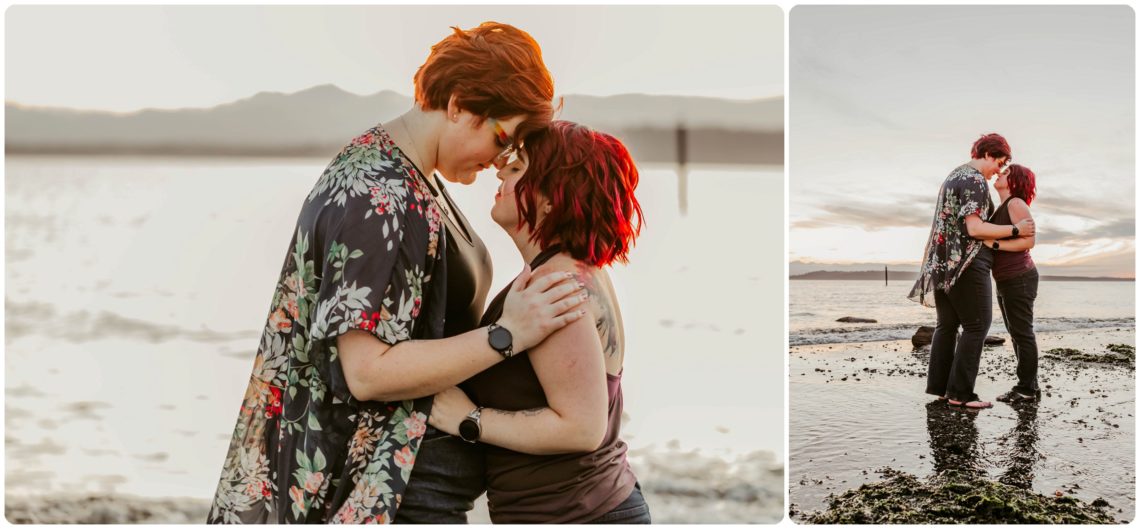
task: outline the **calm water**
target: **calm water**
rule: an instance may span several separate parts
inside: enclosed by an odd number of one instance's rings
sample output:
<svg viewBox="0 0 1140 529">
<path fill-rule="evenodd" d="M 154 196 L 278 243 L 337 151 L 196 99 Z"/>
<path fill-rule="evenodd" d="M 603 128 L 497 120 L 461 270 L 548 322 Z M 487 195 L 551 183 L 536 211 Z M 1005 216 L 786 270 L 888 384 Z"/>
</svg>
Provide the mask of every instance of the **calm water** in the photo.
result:
<svg viewBox="0 0 1140 529">
<path fill-rule="evenodd" d="M 948 469 L 971 472 L 1047 495 L 1061 493 L 1085 500 L 1106 499 L 1119 519 L 1130 519 L 1135 509 L 1135 371 L 1128 368 L 1040 359 L 1039 383 L 1046 392 L 1038 405 L 1015 407 L 995 402 L 995 408 L 974 413 L 952 409 L 925 393 L 928 350 L 915 351 L 908 340 L 919 325 L 934 325 L 936 311 L 905 299 L 912 284 L 900 282 L 887 286 L 875 281 L 790 281 L 789 438 L 790 502 L 809 512 L 827 507 L 827 497 L 882 479 L 876 471 L 888 467 L 925 477 Z M 1103 352 L 1109 344 L 1135 345 L 1134 282 L 1041 282 L 1035 309 L 1039 350 L 1066 346 L 1091 353 Z M 1009 389 L 1015 379 L 1013 346 L 1008 343 L 983 351 L 975 392 L 988 401 Z M 1009 337 L 996 306 L 990 334 Z M 874 318 L 878 324 L 849 324 L 834 321 L 845 316 Z"/>
<path fill-rule="evenodd" d="M 9 157 L 6 161 L 6 484 L 8 492 L 109 491 L 155 496 L 210 496 L 213 492 L 271 296 L 300 205 L 323 168 L 326 160 L 104 159 Z M 638 193 L 648 222 L 628 265 L 612 270 L 625 318 L 627 341 L 625 395 L 630 421 L 623 433 L 633 448 L 676 446 L 729 458 L 768 449 L 783 457 L 783 357 L 782 300 L 783 271 L 782 208 L 753 208 L 757 198 L 782 196 L 782 171 L 757 169 L 691 172 L 688 216 L 679 215 L 674 171 L 644 168 Z M 487 172 L 472 187 L 448 187 L 493 253 L 496 290 L 512 279 L 523 264 L 513 245 L 487 215 L 498 180 Z M 752 230 L 745 244 L 739 226 L 771 226 L 770 230 Z"/>
<path fill-rule="evenodd" d="M 790 345 L 860 342 L 909 339 L 920 325 L 933 326 L 936 318 L 935 310 L 906 299 L 914 283 L 898 281 L 886 286 L 880 281 L 796 280 L 789 282 Z M 1062 331 L 1076 328 L 1135 327 L 1135 282 L 1066 282 L 1044 281 L 1039 284 L 1039 293 L 1034 307 L 1036 332 Z M 991 334 L 1007 334 L 995 298 Z M 840 323 L 835 320 L 847 316 L 877 319 L 875 324 Z"/>
</svg>

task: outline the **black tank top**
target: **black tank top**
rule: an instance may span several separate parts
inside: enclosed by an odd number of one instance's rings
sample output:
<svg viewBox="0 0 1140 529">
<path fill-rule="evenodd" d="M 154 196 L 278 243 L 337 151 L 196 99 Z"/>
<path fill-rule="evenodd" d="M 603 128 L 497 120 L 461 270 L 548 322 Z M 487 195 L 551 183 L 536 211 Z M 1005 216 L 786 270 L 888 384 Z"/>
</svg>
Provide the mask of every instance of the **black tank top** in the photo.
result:
<svg viewBox="0 0 1140 529">
<path fill-rule="evenodd" d="M 636 478 L 626 458 L 627 446 L 620 436 L 623 401 L 620 374 L 607 376 L 608 404 L 607 430 L 601 445 L 591 452 L 548 455 L 530 455 L 491 445 L 486 446 L 487 493 L 492 523 L 585 523 L 597 518 L 616 507 L 629 496 L 635 486 Z M 525 350 L 476 375 L 461 385 L 477 405 L 506 410 L 521 410 L 548 406 L 544 391 Z M 492 323 L 500 317 L 509 285 L 490 303 L 482 324 Z M 531 263 L 531 268 L 537 268 L 562 250 L 553 246 L 539 254 Z"/>
<path fill-rule="evenodd" d="M 999 249 L 993 252 L 992 274 L 996 282 L 1014 278 L 1035 268 L 1035 265 L 1028 250 L 1017 252 L 1011 252 Z M 1003 202 L 991 217 L 989 222 L 998 225 L 1013 225 L 1008 209 L 1008 205 L 1013 196 Z M 1007 241 L 1013 238 L 1006 238 Z"/>
<path fill-rule="evenodd" d="M 493 272 L 491 258 L 483 242 L 473 230 L 450 196 L 439 177 L 434 176 L 435 185 L 453 215 L 444 215 L 448 240 L 446 244 L 447 280 L 447 291 L 444 330 L 444 338 L 458 335 L 478 327 L 482 316 L 490 286 Z"/>
<path fill-rule="evenodd" d="M 484 445 L 468 443 L 448 436 L 429 425 L 424 437 L 433 441 L 421 445 L 404 498 L 394 520 L 398 523 L 464 523 L 465 516 L 456 505 L 472 504 L 485 490 L 484 476 L 485 472 Z M 438 177 L 433 176 L 434 187 L 452 214 L 446 216 L 446 289 L 444 337 L 459 335 L 479 326 L 492 277 L 492 263 L 486 247 L 457 207 Z"/>
</svg>

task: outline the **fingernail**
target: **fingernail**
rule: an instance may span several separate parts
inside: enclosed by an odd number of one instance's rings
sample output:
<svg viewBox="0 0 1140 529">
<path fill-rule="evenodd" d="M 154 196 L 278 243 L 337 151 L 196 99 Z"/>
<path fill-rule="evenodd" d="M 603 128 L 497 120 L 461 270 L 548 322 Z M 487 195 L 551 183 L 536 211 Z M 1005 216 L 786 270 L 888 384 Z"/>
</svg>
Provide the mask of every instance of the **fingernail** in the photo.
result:
<svg viewBox="0 0 1140 529">
<path fill-rule="evenodd" d="M 577 285 L 579 289 L 581 289 L 585 288 L 585 287 L 584 283 L 581 282 L 577 282 Z"/>
<path fill-rule="evenodd" d="M 580 294 L 580 298 L 583 300 L 587 300 L 588 298 L 589 297 L 587 292 L 583 292 Z"/>
<path fill-rule="evenodd" d="M 580 316 L 584 316 L 586 315 L 586 311 L 584 310 L 579 310 L 579 314 Z"/>
</svg>

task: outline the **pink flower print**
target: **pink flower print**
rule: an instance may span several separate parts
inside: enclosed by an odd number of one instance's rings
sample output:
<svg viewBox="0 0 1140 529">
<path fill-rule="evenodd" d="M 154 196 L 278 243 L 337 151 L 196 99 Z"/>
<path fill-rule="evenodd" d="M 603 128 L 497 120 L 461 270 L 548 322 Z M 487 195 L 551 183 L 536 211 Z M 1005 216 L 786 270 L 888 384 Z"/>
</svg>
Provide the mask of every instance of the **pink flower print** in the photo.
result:
<svg viewBox="0 0 1140 529">
<path fill-rule="evenodd" d="M 282 333 L 289 333 L 292 329 L 292 323 L 285 312 L 282 308 L 278 308 L 270 317 L 269 322 L 270 326 Z"/>
<path fill-rule="evenodd" d="M 303 297 L 307 295 L 307 290 L 304 283 L 297 274 L 292 274 L 286 278 L 285 285 L 288 290 L 296 294 L 297 297 Z"/>
<path fill-rule="evenodd" d="M 391 206 L 392 198 L 379 187 L 370 187 L 371 197 L 370 203 L 375 207 L 375 213 L 383 215 Z"/>
<path fill-rule="evenodd" d="M 402 469 L 410 468 L 414 465 L 415 457 L 409 446 L 405 446 L 394 454 L 394 459 L 397 466 Z"/>
<path fill-rule="evenodd" d="M 303 512 L 307 511 L 307 507 L 305 503 L 304 496 L 305 493 L 303 489 L 299 488 L 296 486 L 291 486 L 289 492 L 290 498 L 292 499 L 294 504 L 298 506 L 302 513 Z"/>
<path fill-rule="evenodd" d="M 290 293 L 286 299 L 285 305 L 285 309 L 287 310 L 289 315 L 294 321 L 299 320 L 299 310 L 297 300 L 297 294 Z"/>
<path fill-rule="evenodd" d="M 321 472 L 312 472 L 307 478 L 304 485 L 305 491 L 314 496 L 320 488 L 324 481 L 324 474 Z"/>
<path fill-rule="evenodd" d="M 347 507 L 349 506 L 347 504 L 341 508 L 336 515 L 336 521 L 341 524 L 351 524 L 355 523 L 354 520 L 355 510 Z"/>
<path fill-rule="evenodd" d="M 423 413 L 415 412 L 405 419 L 404 418 L 403 424 L 407 430 L 407 436 L 409 440 L 422 437 L 426 432 L 426 417 Z"/>
</svg>

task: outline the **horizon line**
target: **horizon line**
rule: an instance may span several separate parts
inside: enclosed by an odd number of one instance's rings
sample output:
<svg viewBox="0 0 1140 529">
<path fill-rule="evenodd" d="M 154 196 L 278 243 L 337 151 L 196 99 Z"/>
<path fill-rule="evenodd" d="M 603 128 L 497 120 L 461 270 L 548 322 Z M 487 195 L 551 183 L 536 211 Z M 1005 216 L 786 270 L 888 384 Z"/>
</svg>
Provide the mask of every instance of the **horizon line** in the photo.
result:
<svg viewBox="0 0 1140 529">
<path fill-rule="evenodd" d="M 5 107 L 11 106 L 32 110 L 61 110 L 77 112 L 129 115 L 152 111 L 166 112 L 194 110 L 207 110 L 247 100 L 262 95 L 279 95 L 290 96 L 318 89 L 330 87 L 355 97 L 371 97 L 389 92 L 412 100 L 413 96 L 387 87 L 371 93 L 362 94 L 342 88 L 334 83 L 324 83 L 290 92 L 275 90 L 261 90 L 247 96 L 221 102 L 208 106 L 150 107 L 143 107 L 131 110 L 116 110 L 100 108 L 24 103 L 10 99 L 4 99 Z M 783 99 L 785 94 L 780 94 L 750 98 L 740 98 L 684 94 L 672 94 L 637 92 L 623 92 L 606 95 L 578 93 L 556 95 L 556 99 L 570 97 L 587 97 L 604 98 L 632 96 L 689 98 L 738 102 L 762 102 Z"/>
</svg>

